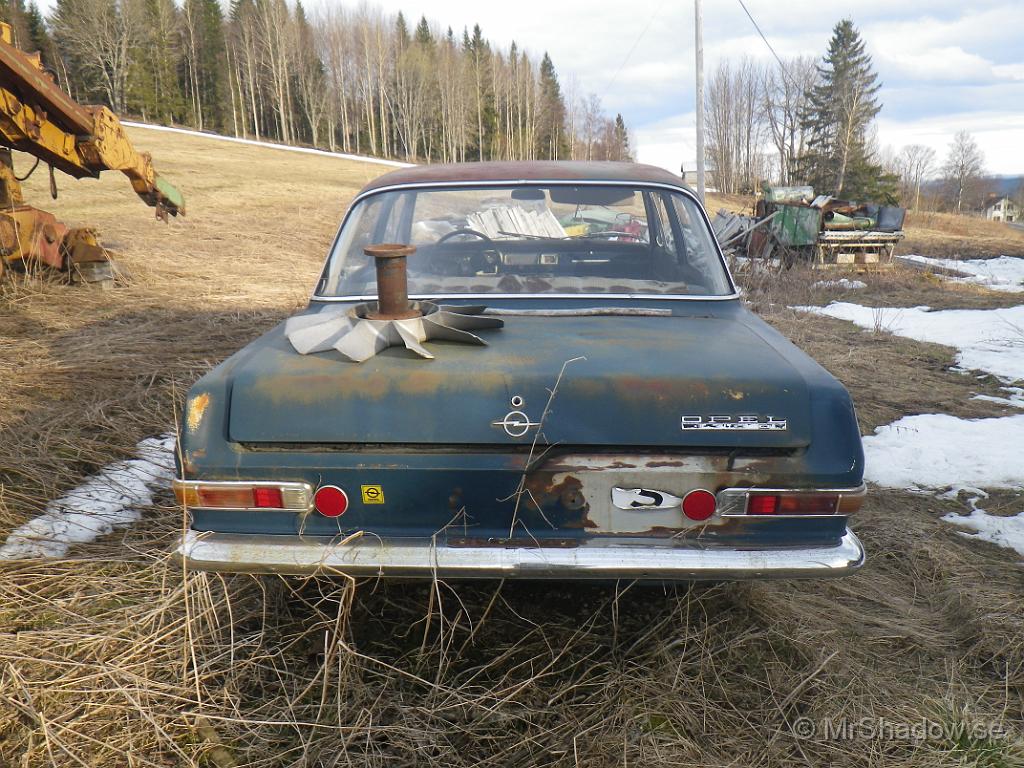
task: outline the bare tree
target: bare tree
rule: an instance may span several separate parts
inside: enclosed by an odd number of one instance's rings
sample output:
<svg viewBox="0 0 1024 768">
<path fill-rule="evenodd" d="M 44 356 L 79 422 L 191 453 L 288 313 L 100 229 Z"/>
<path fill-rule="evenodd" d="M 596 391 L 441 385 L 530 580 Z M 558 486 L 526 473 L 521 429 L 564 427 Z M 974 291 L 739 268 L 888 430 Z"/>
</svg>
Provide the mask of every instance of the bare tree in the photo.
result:
<svg viewBox="0 0 1024 768">
<path fill-rule="evenodd" d="M 975 140 L 969 132 L 962 130 L 956 133 L 949 149 L 943 172 L 957 214 L 961 214 L 965 197 L 970 196 L 974 191 L 984 172 L 984 157 Z"/>
<path fill-rule="evenodd" d="M 712 167 L 716 186 L 724 193 L 735 193 L 745 189 L 752 189 L 765 174 L 765 159 L 761 147 L 766 138 L 765 123 L 764 75 L 752 61 L 744 58 L 737 67 L 727 62 L 722 62 L 709 80 L 705 94 L 705 142 L 707 159 Z"/>
<path fill-rule="evenodd" d="M 933 172 L 935 168 L 936 153 L 932 148 L 918 144 L 905 145 L 896 158 L 894 171 L 899 175 L 901 187 L 901 197 L 905 204 L 912 203 L 913 210 L 919 210 L 921 201 L 921 190 L 924 182 Z"/>
<path fill-rule="evenodd" d="M 395 78 L 393 104 L 395 108 L 396 126 L 405 157 L 411 160 L 419 156 L 418 149 L 422 136 L 422 129 L 427 120 L 427 112 L 430 104 L 434 102 L 436 83 L 433 76 L 433 51 L 420 43 L 413 41 L 396 48 Z"/>
<path fill-rule="evenodd" d="M 50 20 L 58 45 L 73 56 L 83 71 L 91 77 L 113 110 L 121 113 L 125 110 L 129 76 L 132 64 L 131 56 L 143 39 L 143 23 L 138 0 L 66 0 L 59 4 Z"/>
<path fill-rule="evenodd" d="M 340 146 L 346 151 L 429 160 L 506 159 L 565 156 L 599 158 L 628 155 L 628 134 L 623 120 L 609 121 L 596 96 L 577 99 L 573 88 L 568 110 L 553 64 L 546 55 L 539 64 L 514 43 L 505 48 L 491 44 L 477 25 L 457 39 L 450 28 L 442 33 L 421 17 L 413 35 L 403 16 L 390 16 L 365 1 L 353 10 L 326 3 L 310 21 L 299 0 L 231 0 L 225 20 L 221 0 L 56 0 L 51 22 L 55 38 L 54 59 L 71 91 L 106 102 L 121 113 L 130 108 L 165 120 L 182 119 L 202 129 L 231 130 L 235 135 Z"/>
<path fill-rule="evenodd" d="M 818 73 L 815 61 L 809 57 L 793 58 L 778 67 L 769 67 L 765 69 L 763 84 L 763 112 L 771 141 L 778 155 L 778 180 L 784 184 L 794 183 L 794 172 L 797 159 L 803 154 L 807 137 L 803 117 L 809 105 L 809 95 L 817 83 Z"/>
<path fill-rule="evenodd" d="M 185 1 L 181 14 L 181 29 L 183 40 L 183 50 L 188 80 L 188 90 L 191 102 L 192 113 L 198 129 L 203 131 L 203 107 L 200 84 L 200 69 L 202 64 L 200 56 L 201 19 L 199 17 L 202 11 L 198 3 Z"/>
</svg>

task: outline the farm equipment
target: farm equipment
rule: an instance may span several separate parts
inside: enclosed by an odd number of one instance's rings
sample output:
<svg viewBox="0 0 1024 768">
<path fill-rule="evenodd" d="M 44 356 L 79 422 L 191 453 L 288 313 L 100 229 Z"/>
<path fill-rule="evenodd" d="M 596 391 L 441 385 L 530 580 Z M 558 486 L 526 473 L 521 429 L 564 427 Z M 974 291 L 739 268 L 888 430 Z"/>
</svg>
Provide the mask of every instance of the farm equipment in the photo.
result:
<svg viewBox="0 0 1024 768">
<path fill-rule="evenodd" d="M 155 172 L 150 154 L 136 151 L 115 114 L 103 106 L 81 106 L 60 89 L 43 67 L 38 53 L 28 55 L 11 44 L 11 26 L 0 22 L 0 270 L 29 271 L 42 266 L 66 272 L 74 282 L 112 285 L 113 275 L 109 251 L 100 245 L 94 228 L 66 226 L 52 214 L 25 203 L 21 184 L 42 162 L 49 168 L 51 197 L 56 198 L 55 168 L 75 178 L 98 177 L 103 170 L 123 171 L 142 201 L 155 208 L 157 217 L 165 221 L 167 217 L 185 213 L 182 194 Z M 19 178 L 14 171 L 12 150 L 22 151 L 37 159 L 28 174 Z"/>
</svg>

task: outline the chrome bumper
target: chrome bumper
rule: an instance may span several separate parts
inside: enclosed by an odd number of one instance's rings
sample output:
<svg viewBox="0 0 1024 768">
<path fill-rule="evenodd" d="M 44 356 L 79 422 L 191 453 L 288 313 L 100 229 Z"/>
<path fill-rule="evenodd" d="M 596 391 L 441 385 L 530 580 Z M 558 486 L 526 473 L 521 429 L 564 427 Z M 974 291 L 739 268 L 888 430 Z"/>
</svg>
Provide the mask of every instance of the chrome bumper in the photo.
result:
<svg viewBox="0 0 1024 768">
<path fill-rule="evenodd" d="M 644 579 L 669 581 L 841 577 L 862 567 L 866 552 L 856 535 L 848 529 L 837 546 L 828 547 L 749 550 L 614 542 L 588 542 L 572 548 L 491 546 L 450 546 L 419 539 L 385 541 L 366 536 L 342 544 L 292 535 L 247 535 L 188 531 L 173 552 L 191 570 L 303 575 L 314 574 L 343 574 L 355 577 L 436 578 L 617 579 Z"/>
</svg>

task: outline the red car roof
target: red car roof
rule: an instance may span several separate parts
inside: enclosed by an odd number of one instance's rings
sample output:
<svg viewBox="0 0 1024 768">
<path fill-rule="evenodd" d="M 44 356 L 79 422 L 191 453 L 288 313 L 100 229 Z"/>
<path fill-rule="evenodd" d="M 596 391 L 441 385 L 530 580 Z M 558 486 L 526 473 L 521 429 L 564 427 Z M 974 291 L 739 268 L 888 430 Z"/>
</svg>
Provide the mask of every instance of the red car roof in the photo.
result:
<svg viewBox="0 0 1024 768">
<path fill-rule="evenodd" d="M 510 161 L 506 162 L 476 162 L 420 165 L 387 173 L 370 182 L 362 191 L 369 191 L 395 185 L 470 182 L 509 182 L 562 181 L 599 182 L 604 181 L 665 184 L 684 189 L 689 189 L 678 176 L 655 166 L 625 162 L 539 161 Z"/>
</svg>

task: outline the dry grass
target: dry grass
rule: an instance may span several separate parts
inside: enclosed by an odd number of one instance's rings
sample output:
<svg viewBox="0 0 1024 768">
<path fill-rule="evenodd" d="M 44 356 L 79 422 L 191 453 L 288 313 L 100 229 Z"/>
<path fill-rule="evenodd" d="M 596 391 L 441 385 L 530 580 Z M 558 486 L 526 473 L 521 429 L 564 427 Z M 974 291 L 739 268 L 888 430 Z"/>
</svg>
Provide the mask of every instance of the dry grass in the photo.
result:
<svg viewBox="0 0 1024 768">
<path fill-rule="evenodd" d="M 912 253 L 938 257 L 961 258 L 979 258 L 1001 256 L 1024 256 L 1024 231 L 1000 222 L 988 221 L 979 217 L 927 212 L 909 212 L 905 225 L 906 237 L 898 247 L 897 253 Z"/>
<path fill-rule="evenodd" d="M 961 216 L 945 213 L 909 211 L 905 223 L 905 236 L 896 249 L 896 254 L 916 254 L 948 258 L 985 258 L 1003 255 L 1024 257 L 1024 230 L 974 216 Z M 707 193 L 706 206 L 712 217 L 720 209 L 749 216 L 753 214 L 755 197 L 747 195 L 726 195 L 715 193 Z"/>
<path fill-rule="evenodd" d="M 717 193 L 707 193 L 705 199 L 707 211 L 713 217 L 715 213 L 721 209 L 731 212 L 747 215 L 753 215 L 755 198 L 750 195 L 736 195 Z"/>
<path fill-rule="evenodd" d="M 967 722 L 1024 733 L 1024 576 L 1007 551 L 965 540 L 937 517 L 965 504 L 909 495 L 875 493 L 857 522 L 872 556 L 869 568 L 844 582 L 756 584 L 664 589 L 636 585 L 486 584 L 361 585 L 273 578 L 194 576 L 186 579 L 162 555 L 183 520 L 164 496 L 138 526 L 73 552 L 74 560 L 4 564 L 0 573 L 0 766 L 550 766 L 687 765 L 1014 766 L 1024 763 L 1020 738 L 798 739 L 792 726 L 800 717 L 835 723 L 868 718 L 917 724 L 923 717 L 952 729 Z M 0 528 L 8 531 L 97 467 L 129 453 L 140 437 L 165 431 L 183 388 L 198 374 L 283 316 L 306 296 L 347 197 L 378 168 L 137 131 L 135 135 L 189 198 L 190 217 L 167 227 L 153 223 L 119 178 L 71 185 L 57 207 L 66 219 L 93 223 L 122 248 L 132 284 L 104 295 L 40 283 L 6 288 L 0 319 Z M 832 323 L 803 323 L 778 307 L 810 294 L 809 277 L 792 273 L 770 285 L 748 287 L 764 313 L 847 379 L 868 427 L 922 406 L 922 388 L 872 389 L 869 378 L 912 381 L 926 362 L 925 387 L 942 407 L 963 399 L 962 378 L 943 370 L 949 350 L 884 337 L 863 341 Z"/>
</svg>

